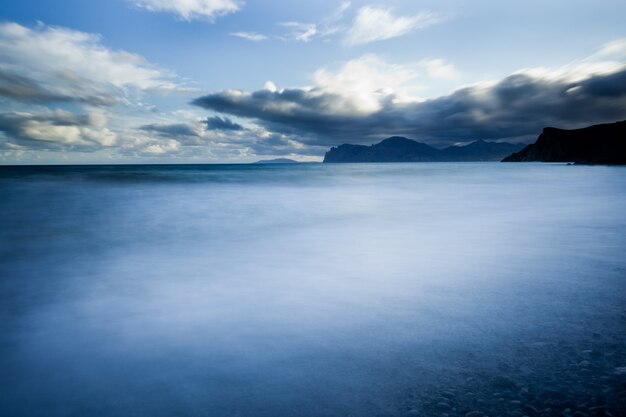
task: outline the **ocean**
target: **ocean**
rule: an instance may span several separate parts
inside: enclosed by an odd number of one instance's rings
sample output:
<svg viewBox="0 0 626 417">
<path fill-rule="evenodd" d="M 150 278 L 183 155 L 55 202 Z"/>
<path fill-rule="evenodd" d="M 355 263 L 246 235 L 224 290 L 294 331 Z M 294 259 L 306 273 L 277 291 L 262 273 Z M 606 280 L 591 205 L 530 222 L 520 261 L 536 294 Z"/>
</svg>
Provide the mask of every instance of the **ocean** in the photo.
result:
<svg viewBox="0 0 626 417">
<path fill-rule="evenodd" d="M 80 166 L 54 167 L 0 167 L 0 416 L 199 416 L 220 417 L 407 416 L 552 415 L 624 411 L 626 402 L 626 167 L 528 163 L 310 164 Z"/>
</svg>

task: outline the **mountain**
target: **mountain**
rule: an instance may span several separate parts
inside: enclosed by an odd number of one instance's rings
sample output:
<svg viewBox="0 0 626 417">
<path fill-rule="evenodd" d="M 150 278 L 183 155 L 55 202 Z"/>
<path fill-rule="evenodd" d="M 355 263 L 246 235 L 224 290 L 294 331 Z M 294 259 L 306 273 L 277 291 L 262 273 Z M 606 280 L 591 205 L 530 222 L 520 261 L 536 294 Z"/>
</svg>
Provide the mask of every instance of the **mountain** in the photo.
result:
<svg viewBox="0 0 626 417">
<path fill-rule="evenodd" d="M 253 163 L 257 164 L 283 164 L 298 163 L 300 162 L 291 159 L 283 158 L 276 158 L 278 159 L 262 160 L 259 161 Z"/>
<path fill-rule="evenodd" d="M 464 146 L 451 146 L 444 149 L 437 149 L 428 145 L 405 138 L 394 136 L 386 139 L 376 144 L 370 146 L 346 144 L 331 148 L 326 154 L 323 163 L 363 162 L 445 162 L 468 161 L 498 161 L 510 153 L 521 149 L 522 145 L 516 145 L 505 143 L 487 142 L 480 140 Z"/>
<path fill-rule="evenodd" d="M 626 164 L 626 120 L 614 123 L 594 125 L 586 128 L 571 130 L 560 129 L 549 127 L 545 128 L 534 144 L 529 145 L 522 150 L 503 159 L 503 162 L 526 162 L 530 161 L 551 162 L 570 162 L 592 164 Z"/>
<path fill-rule="evenodd" d="M 488 142 L 483 140 L 479 140 L 464 146 L 452 146 L 444 149 L 443 152 L 449 157 L 451 161 L 497 161 L 501 160 L 500 155 L 505 155 L 520 150 L 524 145 L 518 144 L 514 144 L 503 142 Z"/>
</svg>

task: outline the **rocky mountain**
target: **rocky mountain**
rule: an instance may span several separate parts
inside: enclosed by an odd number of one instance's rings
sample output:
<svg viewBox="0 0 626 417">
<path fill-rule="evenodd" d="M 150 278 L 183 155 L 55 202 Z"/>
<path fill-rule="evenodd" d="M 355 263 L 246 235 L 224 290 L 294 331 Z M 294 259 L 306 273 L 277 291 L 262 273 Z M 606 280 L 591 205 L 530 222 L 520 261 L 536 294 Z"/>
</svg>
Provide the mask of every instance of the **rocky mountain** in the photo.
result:
<svg viewBox="0 0 626 417">
<path fill-rule="evenodd" d="M 522 150 L 503 159 L 503 162 L 526 162 L 530 161 L 553 162 L 570 162 L 590 164 L 626 164 L 626 120 L 614 123 L 594 125 L 586 128 L 571 130 L 560 129 L 549 127 L 545 128 L 534 144 L 529 145 Z"/>
<path fill-rule="evenodd" d="M 498 155 L 507 154 L 510 152 L 515 152 L 523 148 L 524 145 L 520 144 L 514 144 L 503 142 L 490 142 L 482 140 L 479 140 L 464 146 L 452 146 L 444 149 L 443 152 L 453 161 L 498 161 L 502 159 Z"/>
<path fill-rule="evenodd" d="M 508 143 L 487 142 L 480 140 L 464 146 L 451 146 L 444 149 L 440 149 L 409 139 L 397 136 L 388 138 L 376 144 L 370 146 L 346 144 L 331 148 L 326 154 L 323 162 L 328 163 L 361 162 L 445 162 L 468 161 L 499 161 L 505 156 L 521 149 L 523 145 L 515 145 Z"/>
</svg>

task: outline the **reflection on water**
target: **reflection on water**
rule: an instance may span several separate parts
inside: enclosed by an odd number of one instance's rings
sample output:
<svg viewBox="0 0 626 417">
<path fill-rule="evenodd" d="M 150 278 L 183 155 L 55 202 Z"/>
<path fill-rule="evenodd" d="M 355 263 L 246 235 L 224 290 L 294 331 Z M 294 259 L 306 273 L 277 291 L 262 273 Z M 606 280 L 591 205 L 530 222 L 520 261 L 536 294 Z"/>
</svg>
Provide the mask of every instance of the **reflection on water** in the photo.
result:
<svg viewBox="0 0 626 417">
<path fill-rule="evenodd" d="M 608 408 L 621 400 L 625 382 L 619 367 L 626 366 L 624 339 L 626 295 L 626 171 L 622 168 L 538 164 L 439 164 L 253 165 L 38 168 L 0 168 L 0 416 L 324 416 L 465 415 L 466 411 L 535 406 L 547 380 L 565 401 L 585 394 L 594 402 L 601 393 Z M 601 378 L 595 386 L 587 386 L 591 376 Z"/>
</svg>

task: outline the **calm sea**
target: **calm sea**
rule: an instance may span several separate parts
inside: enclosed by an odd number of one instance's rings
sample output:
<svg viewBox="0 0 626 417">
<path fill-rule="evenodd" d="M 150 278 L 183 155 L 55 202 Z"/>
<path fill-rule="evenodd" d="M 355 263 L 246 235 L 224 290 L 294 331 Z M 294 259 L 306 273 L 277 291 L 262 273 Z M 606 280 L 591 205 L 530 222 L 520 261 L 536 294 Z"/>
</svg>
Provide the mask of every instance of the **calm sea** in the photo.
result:
<svg viewBox="0 0 626 417">
<path fill-rule="evenodd" d="M 494 408 L 503 392 L 540 393 L 548 383 L 564 396 L 603 395 L 609 403 L 626 357 L 626 168 L 555 164 L 419 163 L 413 164 L 336 164 L 40 167 L 0 167 L 0 414 L 4 416 L 201 416 L 222 417 L 463 415 L 473 407 Z"/>
</svg>

